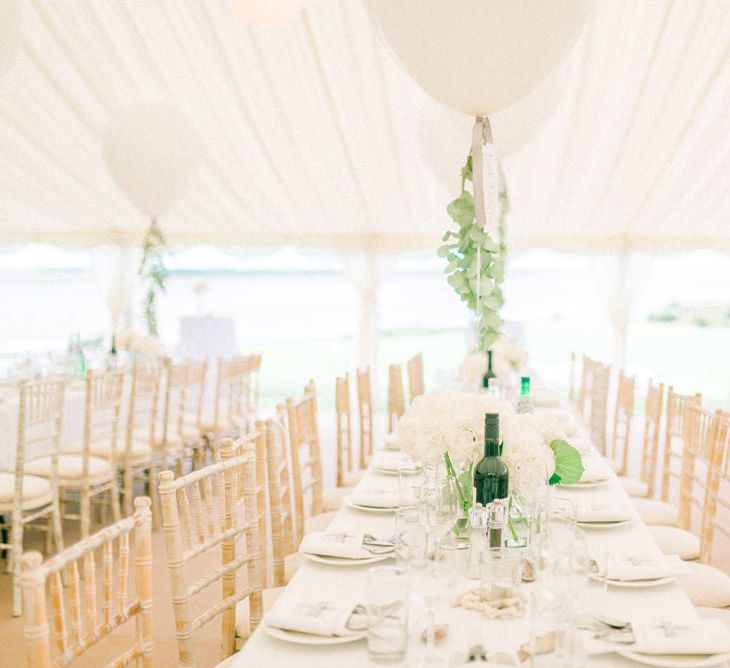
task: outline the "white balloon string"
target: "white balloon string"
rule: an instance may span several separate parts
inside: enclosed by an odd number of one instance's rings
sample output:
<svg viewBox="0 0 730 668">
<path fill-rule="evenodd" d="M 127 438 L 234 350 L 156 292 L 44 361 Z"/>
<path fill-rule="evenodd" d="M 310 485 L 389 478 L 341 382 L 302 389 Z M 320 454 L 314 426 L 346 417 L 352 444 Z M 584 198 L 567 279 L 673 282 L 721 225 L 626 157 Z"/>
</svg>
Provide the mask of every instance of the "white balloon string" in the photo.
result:
<svg viewBox="0 0 730 668">
<path fill-rule="evenodd" d="M 476 301 L 476 309 L 477 317 L 480 321 L 481 317 L 480 305 L 481 297 L 481 251 L 482 249 L 480 244 L 477 249 L 477 278 Z"/>
<path fill-rule="evenodd" d="M 475 120 L 472 137 L 472 170 L 476 223 L 478 227 L 493 235 L 497 232 L 499 178 L 493 144 L 493 139 L 490 122 L 487 116 L 481 117 L 477 116 Z M 486 160 L 485 159 L 485 146 L 488 146 Z M 485 191 L 485 170 L 486 172 L 486 194 Z"/>
</svg>

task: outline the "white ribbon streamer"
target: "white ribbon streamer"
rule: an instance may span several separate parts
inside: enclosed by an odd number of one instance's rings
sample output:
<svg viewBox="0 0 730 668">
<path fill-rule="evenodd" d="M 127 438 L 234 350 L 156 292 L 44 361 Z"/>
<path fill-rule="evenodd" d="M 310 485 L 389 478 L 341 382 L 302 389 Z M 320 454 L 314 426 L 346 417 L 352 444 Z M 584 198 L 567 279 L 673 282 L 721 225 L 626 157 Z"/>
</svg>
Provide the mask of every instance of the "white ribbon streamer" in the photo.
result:
<svg viewBox="0 0 730 668">
<path fill-rule="evenodd" d="M 498 231 L 498 212 L 499 175 L 490 122 L 487 116 L 481 117 L 477 116 L 475 120 L 472 138 L 472 166 L 475 210 L 477 226 L 487 232 L 492 238 L 496 238 Z"/>
</svg>

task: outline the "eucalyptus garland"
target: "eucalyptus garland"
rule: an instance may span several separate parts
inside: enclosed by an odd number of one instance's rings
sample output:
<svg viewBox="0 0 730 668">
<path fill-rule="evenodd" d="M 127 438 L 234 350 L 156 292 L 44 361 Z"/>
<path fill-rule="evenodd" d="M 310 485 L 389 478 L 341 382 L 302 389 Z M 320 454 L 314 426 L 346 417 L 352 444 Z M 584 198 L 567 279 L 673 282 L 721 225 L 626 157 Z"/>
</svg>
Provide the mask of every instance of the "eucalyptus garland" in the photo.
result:
<svg viewBox="0 0 730 668">
<path fill-rule="evenodd" d="M 139 274 L 146 287 L 144 302 L 144 315 L 148 334 L 155 337 L 159 335 L 156 309 L 157 305 L 157 294 L 165 291 L 165 282 L 169 274 L 164 265 L 164 257 L 166 246 L 166 241 L 155 220 L 152 220 L 143 240 L 143 253 L 139 270 Z"/>
<path fill-rule="evenodd" d="M 444 244 L 438 250 L 438 255 L 448 261 L 445 271 L 449 284 L 476 315 L 479 323 L 479 348 L 485 352 L 498 338 L 502 324 L 499 310 L 504 303 L 501 287 L 504 277 L 504 219 L 506 211 L 506 194 L 500 193 L 501 211 L 499 223 L 500 240 L 494 241 L 487 231 L 477 226 L 473 195 L 467 188 L 467 182 L 473 182 L 471 153 L 461 171 L 461 194 L 447 206 L 447 213 L 458 226 L 456 231 L 447 231 L 443 237 Z"/>
</svg>

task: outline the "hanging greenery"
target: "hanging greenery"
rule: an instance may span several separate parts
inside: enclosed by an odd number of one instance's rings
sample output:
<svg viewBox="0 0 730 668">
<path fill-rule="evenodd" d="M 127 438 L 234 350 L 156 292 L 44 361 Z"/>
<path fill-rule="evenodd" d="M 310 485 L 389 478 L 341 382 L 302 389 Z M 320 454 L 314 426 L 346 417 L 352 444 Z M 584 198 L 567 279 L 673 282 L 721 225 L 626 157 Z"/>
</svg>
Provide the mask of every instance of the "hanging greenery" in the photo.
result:
<svg viewBox="0 0 730 668">
<path fill-rule="evenodd" d="M 473 182 L 471 152 L 461 172 L 461 195 L 448 205 L 447 212 L 458 227 L 457 231 L 448 230 L 443 237 L 444 244 L 438 250 L 438 255 L 448 261 L 445 271 L 449 284 L 476 315 L 479 323 L 479 348 L 485 352 L 499 336 L 502 323 L 499 311 L 504 302 L 501 287 L 504 277 L 504 232 L 507 203 L 506 193 L 500 192 L 501 209 L 498 227 L 499 238 L 496 242 L 488 232 L 477 225 L 473 195 L 467 188 L 467 182 Z"/>
<path fill-rule="evenodd" d="M 156 310 L 158 293 L 164 293 L 168 273 L 164 265 L 164 256 L 166 252 L 166 242 L 162 233 L 155 220 L 153 219 L 145 235 L 143 243 L 143 253 L 139 270 L 139 274 L 146 289 L 144 301 L 144 315 L 148 334 L 155 337 L 159 335 Z"/>
</svg>

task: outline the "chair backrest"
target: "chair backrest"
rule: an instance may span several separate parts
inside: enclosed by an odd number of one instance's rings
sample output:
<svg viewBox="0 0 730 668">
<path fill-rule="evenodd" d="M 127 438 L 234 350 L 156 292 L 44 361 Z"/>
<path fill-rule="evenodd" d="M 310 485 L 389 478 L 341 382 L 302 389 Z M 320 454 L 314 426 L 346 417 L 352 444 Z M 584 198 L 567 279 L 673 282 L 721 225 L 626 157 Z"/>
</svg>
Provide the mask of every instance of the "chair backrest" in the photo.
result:
<svg viewBox="0 0 730 668">
<path fill-rule="evenodd" d="M 135 442 L 143 443 L 153 450 L 156 446 L 157 422 L 161 370 L 159 365 L 135 364 L 131 371 L 128 409 L 126 418 L 127 422 L 124 449 L 121 455 L 117 450 L 116 457 L 117 462 L 123 463 L 132 457 L 132 449 Z"/>
<path fill-rule="evenodd" d="M 620 463 L 620 469 L 623 473 L 627 471 L 632 419 L 634 407 L 635 377 L 626 376 L 623 370 L 619 372 L 612 433 L 610 445 L 609 456 Z"/>
<path fill-rule="evenodd" d="M 57 554 L 44 563 L 39 552 L 29 552 L 23 555 L 21 581 L 23 590 L 26 646 L 29 668 L 60 668 L 66 666 L 120 626 L 131 620 L 136 621 L 132 646 L 106 666 L 115 668 L 135 664 L 150 668 L 152 664 L 152 558 L 150 498 L 136 497 L 134 516 L 123 519 Z M 101 599 L 99 604 L 96 552 L 101 552 Z M 52 623 L 48 618 L 47 588 L 50 592 Z M 129 593 L 130 563 L 134 587 L 133 597 Z M 130 562 L 130 543 L 134 549 Z M 64 588 L 63 573 L 68 581 Z"/>
<path fill-rule="evenodd" d="M 296 521 L 294 513 L 292 479 L 290 468 L 289 437 L 287 429 L 285 407 L 279 406 L 275 417 L 267 419 L 258 425 L 256 430 L 263 433 L 266 451 L 266 463 L 269 499 L 273 571 L 273 586 L 277 587 L 286 585 L 285 558 L 296 551 L 298 543 L 295 544 Z"/>
<path fill-rule="evenodd" d="M 86 371 L 84 429 L 83 436 L 83 478 L 88 478 L 89 473 L 88 466 L 91 449 L 95 444 L 111 444 L 109 448 L 110 458 L 116 452 L 119 441 L 119 431 L 122 399 L 124 387 L 125 373 L 124 369 L 113 369 L 104 371 Z"/>
<path fill-rule="evenodd" d="M 577 402 L 578 394 L 575 387 L 576 357 L 576 353 L 571 351 L 570 359 L 569 382 L 569 390 L 568 397 L 570 402 L 573 403 Z"/>
<path fill-rule="evenodd" d="M 610 367 L 599 363 L 595 363 L 591 371 L 590 408 L 590 427 L 591 439 L 594 445 L 601 454 L 606 454 L 607 408 L 610 377 Z"/>
<path fill-rule="evenodd" d="M 344 375 L 335 379 L 336 436 L 337 458 L 337 464 L 336 483 L 338 487 L 343 487 L 348 473 L 353 470 L 353 451 L 352 440 L 349 374 L 345 373 Z"/>
<path fill-rule="evenodd" d="M 171 584 L 180 666 L 198 666 L 193 640 L 194 633 L 213 618 L 222 615 L 221 660 L 235 652 L 236 603 L 249 598 L 250 629 L 256 628 L 263 614 L 261 556 L 258 530 L 255 446 L 250 443 L 246 455 L 233 456 L 234 448 L 229 438 L 221 442 L 221 461 L 176 479 L 172 470 L 160 473 L 160 494 L 168 567 Z M 222 584 L 222 600 L 193 617 L 192 598 L 220 580 Z M 186 572 L 186 566 L 194 558 L 204 553 L 212 564 L 221 561 L 221 566 L 194 580 Z M 238 480 L 242 475 L 244 483 L 244 513 L 239 512 L 238 495 Z M 236 583 L 236 576 L 245 567 L 246 583 Z M 241 548 L 239 540 L 245 537 L 245 548 Z"/>
<path fill-rule="evenodd" d="M 707 486 L 707 495 L 703 517 L 703 524 L 701 537 L 700 562 L 708 564 L 711 560 L 716 532 L 722 533 L 726 539 L 730 539 L 730 522 L 728 518 L 730 511 L 730 503 L 728 499 L 727 490 L 730 485 L 730 412 L 718 410 L 715 413 L 712 455 Z M 718 516 L 718 506 L 723 510 Z"/>
<path fill-rule="evenodd" d="M 261 355 L 237 356 L 228 360 L 219 360 L 214 401 L 214 419 L 216 426 L 216 432 L 213 436 L 214 442 L 219 438 L 218 427 L 222 422 L 229 423 L 244 432 L 253 427 L 253 422 L 258 406 L 258 375 L 260 370 L 261 360 Z"/>
<path fill-rule="evenodd" d="M 661 500 L 668 502 L 671 496 L 672 480 L 679 480 L 681 471 L 675 470 L 674 462 L 681 462 L 684 445 L 684 407 L 687 402 L 691 402 L 701 406 L 702 398 L 700 393 L 693 395 L 682 395 L 675 392 L 673 386 L 669 385 L 667 393 L 665 425 L 664 426 L 664 444 L 662 468 L 662 479 Z"/>
<path fill-rule="evenodd" d="M 694 509 L 704 517 L 709 467 L 712 460 L 712 454 L 715 424 L 713 414 L 703 409 L 696 401 L 685 401 L 683 407 L 683 445 L 678 508 L 678 524 L 680 528 L 690 531 Z"/>
<path fill-rule="evenodd" d="M 587 356 L 583 355 L 582 362 L 581 382 L 578 393 L 578 408 L 583 418 L 587 418 L 590 414 L 590 408 L 592 392 L 593 372 L 598 362 Z"/>
<path fill-rule="evenodd" d="M 422 354 L 418 353 L 407 362 L 407 368 L 409 391 L 409 395 L 410 403 L 416 397 L 424 394 L 425 390 L 424 378 L 423 359 Z"/>
<path fill-rule="evenodd" d="M 202 415 L 202 410 L 204 395 L 204 387 L 207 368 L 207 362 L 197 363 L 186 361 L 176 364 L 168 358 L 164 362 L 165 372 L 165 386 L 162 415 L 162 437 L 160 443 L 166 443 L 171 440 L 178 440 L 184 444 L 189 428 L 199 434 Z"/>
<path fill-rule="evenodd" d="M 644 423 L 642 443 L 642 454 L 640 478 L 647 483 L 647 496 L 651 499 L 654 495 L 656 485 L 659 444 L 659 438 L 663 406 L 664 384 L 653 385 L 650 381 L 647 391 L 645 406 Z"/>
<path fill-rule="evenodd" d="M 394 364 L 390 364 L 388 368 L 388 432 L 392 433 L 396 428 L 398 421 L 405 411 L 405 405 L 404 390 L 402 374 L 400 365 Z"/>
<path fill-rule="evenodd" d="M 360 436 L 359 443 L 359 465 L 362 470 L 366 468 L 373 452 L 373 419 L 372 396 L 370 367 L 366 367 L 365 370 L 357 370 L 357 379 L 358 408 L 359 418 L 359 432 Z"/>
<path fill-rule="evenodd" d="M 291 397 L 286 400 L 294 490 L 295 511 L 297 520 L 297 534 L 300 539 L 306 518 L 318 515 L 322 512 L 323 496 L 319 433 L 318 434 L 316 393 L 314 382 L 310 380 L 301 399 L 295 400 Z M 310 500 L 305 503 L 305 496 Z"/>
<path fill-rule="evenodd" d="M 44 457 L 50 457 L 51 463 L 49 481 L 53 490 L 57 486 L 58 455 L 60 447 L 65 391 L 67 382 L 65 378 L 57 377 L 33 381 L 21 380 L 18 384 L 18 428 L 16 446 L 15 485 L 15 499 L 22 499 L 22 485 L 25 466 L 30 461 Z"/>
</svg>

